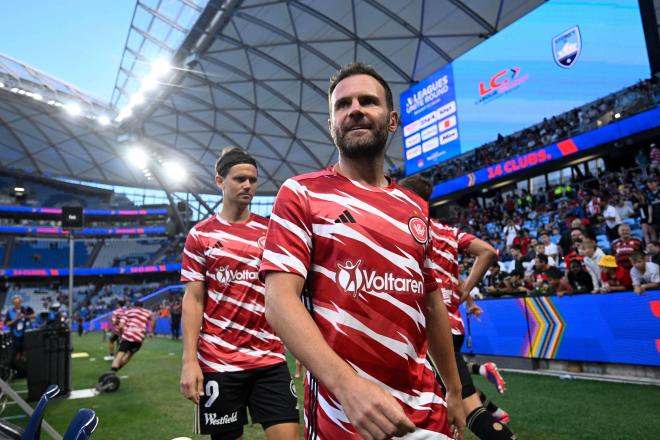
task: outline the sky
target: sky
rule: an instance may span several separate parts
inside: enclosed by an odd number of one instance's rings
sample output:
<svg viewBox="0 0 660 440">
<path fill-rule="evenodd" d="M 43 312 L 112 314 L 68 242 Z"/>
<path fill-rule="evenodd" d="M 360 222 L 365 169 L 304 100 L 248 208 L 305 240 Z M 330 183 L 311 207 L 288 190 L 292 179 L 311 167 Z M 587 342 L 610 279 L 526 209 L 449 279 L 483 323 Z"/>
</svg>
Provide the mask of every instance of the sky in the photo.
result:
<svg viewBox="0 0 660 440">
<path fill-rule="evenodd" d="M 80 90 L 104 102 L 109 102 L 134 11 L 136 0 L 2 0 L 2 12 L 0 16 L 0 53 L 11 57 L 55 78 L 71 84 Z"/>
</svg>

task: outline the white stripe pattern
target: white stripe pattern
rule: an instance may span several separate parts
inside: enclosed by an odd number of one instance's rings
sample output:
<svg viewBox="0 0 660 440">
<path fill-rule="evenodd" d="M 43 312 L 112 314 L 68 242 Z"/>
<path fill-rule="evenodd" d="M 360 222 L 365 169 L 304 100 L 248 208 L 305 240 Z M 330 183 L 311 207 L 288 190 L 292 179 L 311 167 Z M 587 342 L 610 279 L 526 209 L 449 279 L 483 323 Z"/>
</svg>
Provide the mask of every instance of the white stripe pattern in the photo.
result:
<svg viewBox="0 0 660 440">
<path fill-rule="evenodd" d="M 310 251 L 312 247 L 312 240 L 309 232 L 290 221 L 282 218 L 275 214 L 271 214 L 271 221 L 280 225 L 285 229 L 293 234 L 301 240 L 307 247 Z"/>
<path fill-rule="evenodd" d="M 223 329 L 231 329 L 245 332 L 252 335 L 257 338 L 264 341 L 269 340 L 273 340 L 280 341 L 279 337 L 269 332 L 262 330 L 257 330 L 251 329 L 236 323 L 226 318 L 218 319 L 211 318 L 208 314 L 204 313 L 204 318 L 207 322 L 212 324 Z"/>
<path fill-rule="evenodd" d="M 265 313 L 265 307 L 257 303 L 246 303 L 236 300 L 236 299 L 210 289 L 208 289 L 208 294 L 211 299 L 217 303 L 223 301 L 233 304 L 251 312 L 260 315 Z"/>
<path fill-rule="evenodd" d="M 419 364 L 423 364 L 427 361 L 425 356 L 419 357 L 412 343 L 406 337 L 399 333 L 399 335 L 406 341 L 404 342 L 379 334 L 357 319 L 337 306 L 336 304 L 332 303 L 335 309 L 334 311 L 316 304 L 313 310 L 315 314 L 324 318 L 340 333 L 346 334 L 340 326 L 345 326 L 353 329 L 366 335 L 370 338 L 388 348 L 395 354 L 406 360 L 410 359 Z"/>
<path fill-rule="evenodd" d="M 182 267 L 181 272 L 182 276 L 188 279 L 198 281 L 205 281 L 205 277 L 204 274 L 199 273 L 199 272 L 187 270 Z"/>
<path fill-rule="evenodd" d="M 272 356 L 280 359 L 285 360 L 285 356 L 283 354 L 274 352 L 269 350 L 260 350 L 252 348 L 239 347 L 229 343 L 217 336 L 205 333 L 201 333 L 200 337 L 211 344 L 216 345 L 232 350 L 240 352 L 240 353 L 258 358 L 261 358 L 267 356 Z"/>
<path fill-rule="evenodd" d="M 281 268 L 285 271 L 289 271 L 286 266 L 293 268 L 301 275 L 305 278 L 307 277 L 307 269 L 301 261 L 282 246 L 278 246 L 280 250 L 286 252 L 286 254 L 276 253 L 267 249 L 264 250 L 263 259 L 268 261 L 276 265 Z"/>
</svg>

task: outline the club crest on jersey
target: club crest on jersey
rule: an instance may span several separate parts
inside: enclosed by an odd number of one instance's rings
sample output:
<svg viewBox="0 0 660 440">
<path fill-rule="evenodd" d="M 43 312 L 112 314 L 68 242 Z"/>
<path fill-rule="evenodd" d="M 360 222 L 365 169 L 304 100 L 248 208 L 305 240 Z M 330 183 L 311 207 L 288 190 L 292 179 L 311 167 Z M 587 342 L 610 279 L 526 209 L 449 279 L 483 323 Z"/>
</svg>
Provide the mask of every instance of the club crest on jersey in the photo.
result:
<svg viewBox="0 0 660 440">
<path fill-rule="evenodd" d="M 363 282 L 363 277 L 359 267 L 362 261 L 360 259 L 355 263 L 349 260 L 348 260 L 343 263 L 337 263 L 338 270 L 336 279 L 339 285 L 344 292 L 350 294 L 355 298 L 357 297 Z"/>
<path fill-rule="evenodd" d="M 575 25 L 556 36 L 552 38 L 552 51 L 554 59 L 558 66 L 568 69 L 572 67 L 576 62 L 581 52 L 581 36 L 579 26 Z"/>
<path fill-rule="evenodd" d="M 260 237 L 259 238 L 257 241 L 258 247 L 263 250 L 264 249 L 265 249 L 266 240 L 266 236 L 265 235 Z"/>
<path fill-rule="evenodd" d="M 411 217 L 408 223 L 409 230 L 414 239 L 421 244 L 426 244 L 428 239 L 428 227 L 426 223 L 421 218 L 417 217 Z"/>
</svg>

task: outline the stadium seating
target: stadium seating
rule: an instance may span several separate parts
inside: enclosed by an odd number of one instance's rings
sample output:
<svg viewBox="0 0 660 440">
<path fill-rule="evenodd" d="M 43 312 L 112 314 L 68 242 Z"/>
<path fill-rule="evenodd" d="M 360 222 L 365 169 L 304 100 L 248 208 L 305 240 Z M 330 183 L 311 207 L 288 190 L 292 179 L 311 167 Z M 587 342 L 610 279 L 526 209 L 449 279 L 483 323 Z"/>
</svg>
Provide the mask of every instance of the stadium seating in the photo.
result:
<svg viewBox="0 0 660 440">
<path fill-rule="evenodd" d="M 168 241 L 164 238 L 142 239 L 105 239 L 104 244 L 94 262 L 92 267 L 108 267 L 140 265 L 148 263 L 162 247 L 167 245 Z"/>
<path fill-rule="evenodd" d="M 60 239 L 26 238 L 18 238 L 13 249 L 9 264 L 10 267 L 21 268 L 64 268 L 69 266 L 69 245 L 67 240 Z M 85 265 L 89 256 L 89 252 L 93 246 L 93 242 L 89 241 L 83 241 L 77 240 L 74 246 L 74 263 L 76 267 L 81 267 Z"/>
</svg>

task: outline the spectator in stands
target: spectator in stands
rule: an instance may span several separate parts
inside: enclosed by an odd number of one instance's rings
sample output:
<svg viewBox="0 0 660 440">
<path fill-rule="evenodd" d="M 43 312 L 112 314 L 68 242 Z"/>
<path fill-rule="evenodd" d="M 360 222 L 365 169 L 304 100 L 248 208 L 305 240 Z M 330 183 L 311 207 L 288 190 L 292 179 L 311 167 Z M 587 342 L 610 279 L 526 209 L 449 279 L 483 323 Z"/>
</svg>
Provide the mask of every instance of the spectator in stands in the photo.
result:
<svg viewBox="0 0 660 440">
<path fill-rule="evenodd" d="M 565 279 L 561 270 L 556 267 L 551 267 L 546 271 L 548 287 L 546 291 L 547 294 L 560 296 L 569 295 L 573 293 L 573 289 L 567 280 Z"/>
<path fill-rule="evenodd" d="M 523 276 L 525 272 L 525 268 L 523 263 L 524 259 L 522 252 L 519 246 L 513 245 L 510 249 L 510 254 L 514 262 L 514 268 L 511 272 L 515 272 L 521 276 Z"/>
<path fill-rule="evenodd" d="M 536 242 L 534 246 L 535 257 L 541 254 L 547 255 L 548 257 L 548 264 L 551 268 L 558 265 L 558 261 L 556 260 L 546 252 L 546 249 L 544 244 L 540 242 Z"/>
<path fill-rule="evenodd" d="M 549 268 L 548 259 L 547 255 L 541 254 L 536 256 L 533 270 L 532 271 L 529 276 L 529 279 L 535 288 L 539 287 L 548 281 L 547 275 L 547 271 Z"/>
<path fill-rule="evenodd" d="M 608 255 L 604 255 L 599 262 L 599 265 L 602 269 L 602 285 L 599 291 L 603 293 L 622 291 L 627 291 L 632 289 L 632 282 L 629 271 L 618 265 L 614 256 Z"/>
<path fill-rule="evenodd" d="M 606 202 L 604 202 L 605 206 L 603 213 L 603 217 L 605 218 L 606 226 L 606 234 L 610 242 L 612 242 L 618 238 L 617 228 L 621 221 L 618 211 L 615 206 L 616 204 L 616 197 L 612 197 Z"/>
<path fill-rule="evenodd" d="M 612 251 L 616 257 L 617 264 L 629 271 L 632 265 L 629 258 L 633 252 L 644 250 L 643 249 L 642 241 L 631 235 L 631 227 L 627 224 L 621 224 L 618 229 L 619 238 L 611 243 Z"/>
<path fill-rule="evenodd" d="M 593 292 L 597 294 L 602 284 L 602 269 L 599 265 L 601 258 L 605 256 L 604 251 L 599 247 L 595 241 L 587 239 L 583 242 L 582 249 L 583 263 L 588 272 L 591 274 L 593 280 L 594 288 Z"/>
<path fill-rule="evenodd" d="M 649 157 L 645 153 L 643 148 L 640 148 L 635 156 L 635 163 L 639 166 L 641 173 L 643 179 L 646 180 L 648 177 L 648 173 Z"/>
<path fill-rule="evenodd" d="M 31 322 L 36 316 L 34 311 L 31 307 L 22 305 L 22 297 L 19 295 L 14 295 L 12 298 L 13 307 L 7 311 L 4 322 L 10 329 L 12 337 L 12 344 L 13 356 L 15 361 L 25 361 L 25 351 L 24 342 L 25 330 L 30 329 Z"/>
<path fill-rule="evenodd" d="M 559 250 L 558 246 L 551 241 L 548 232 L 544 232 L 540 234 L 540 242 L 544 245 L 545 253 L 550 258 L 554 259 L 555 261 L 559 261 Z"/>
<path fill-rule="evenodd" d="M 655 178 L 651 178 L 647 183 L 648 188 L 648 192 L 646 194 L 646 198 L 648 205 L 648 222 L 653 228 L 656 234 L 660 234 L 660 189 L 658 188 L 658 184 Z"/>
<path fill-rule="evenodd" d="M 657 235 L 654 228 L 649 222 L 649 216 L 650 206 L 647 201 L 647 198 L 644 192 L 637 188 L 634 193 L 633 197 L 635 200 L 635 216 L 639 219 L 643 232 L 644 242 L 647 243 L 657 240 Z"/>
<path fill-rule="evenodd" d="M 568 272 L 567 277 L 574 293 L 590 293 L 594 291 L 594 281 L 591 274 L 589 272 L 583 265 L 581 261 L 575 259 L 570 262 L 570 269 Z"/>
<path fill-rule="evenodd" d="M 485 293 L 490 296 L 500 296 L 504 293 L 508 291 L 507 286 L 505 281 L 508 276 L 507 273 L 502 271 L 497 261 L 490 267 L 489 271 L 484 278 Z"/>
<path fill-rule="evenodd" d="M 656 264 L 660 265 L 660 241 L 652 241 L 648 243 L 646 251 L 647 253 L 647 259 L 652 262 Z"/>
<path fill-rule="evenodd" d="M 520 226 L 516 225 L 512 218 L 508 218 L 506 226 L 503 229 L 502 233 L 506 240 L 507 247 L 511 247 L 514 243 L 514 239 L 518 236 L 518 232 L 521 230 Z M 522 247 L 520 251 L 523 251 Z M 523 252 L 526 253 L 526 250 Z"/>
<path fill-rule="evenodd" d="M 622 221 L 625 219 L 634 217 L 635 212 L 632 206 L 632 203 L 628 200 L 626 200 L 622 197 L 618 197 L 616 209 Z"/>
<path fill-rule="evenodd" d="M 660 288 L 660 266 L 652 262 L 647 262 L 645 256 L 642 252 L 635 252 L 630 255 L 630 260 L 633 266 L 630 273 L 635 294 L 642 294 L 649 290 L 654 290 Z"/>
<path fill-rule="evenodd" d="M 182 311 L 182 306 L 181 302 L 179 298 L 173 298 L 169 309 L 170 313 L 171 323 L 171 329 L 172 339 L 178 340 L 180 336 L 180 331 Z"/>
<path fill-rule="evenodd" d="M 651 147 L 650 153 L 651 169 L 656 172 L 660 171 L 660 148 L 657 147 L 655 143 L 650 143 L 650 149 Z"/>
</svg>

